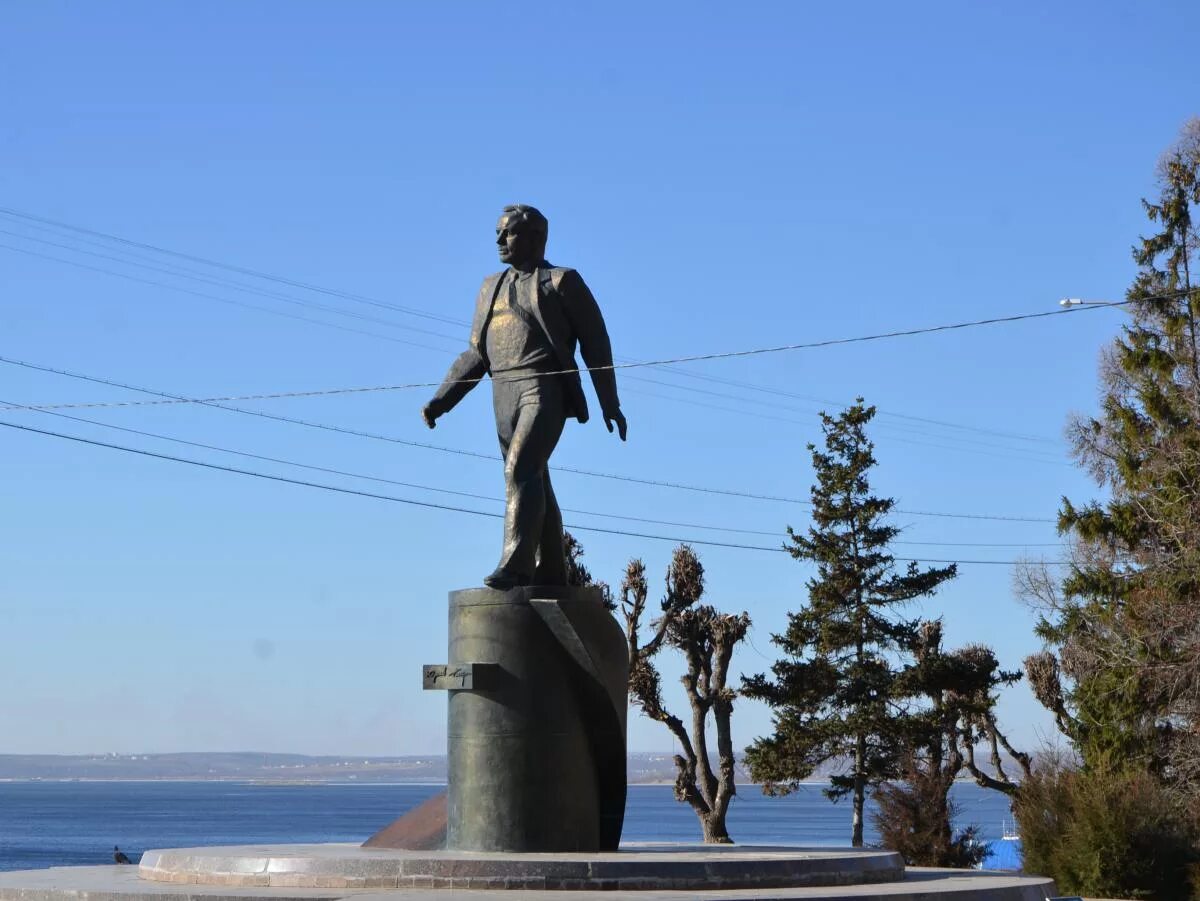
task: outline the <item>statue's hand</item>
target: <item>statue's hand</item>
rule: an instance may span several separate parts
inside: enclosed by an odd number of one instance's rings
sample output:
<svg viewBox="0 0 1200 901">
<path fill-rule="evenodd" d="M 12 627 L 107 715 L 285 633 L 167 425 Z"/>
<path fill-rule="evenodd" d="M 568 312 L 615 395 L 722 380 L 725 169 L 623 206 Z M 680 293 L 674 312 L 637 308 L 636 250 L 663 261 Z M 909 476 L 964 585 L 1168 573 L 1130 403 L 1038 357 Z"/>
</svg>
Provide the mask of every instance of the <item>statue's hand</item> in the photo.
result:
<svg viewBox="0 0 1200 901">
<path fill-rule="evenodd" d="M 431 429 L 435 428 L 436 424 L 436 420 L 440 413 L 436 408 L 434 402 L 431 401 L 422 408 L 421 415 L 426 425 Z"/>
<path fill-rule="evenodd" d="M 625 442 L 627 434 L 627 421 L 622 412 L 618 410 L 611 416 L 605 415 L 604 419 L 606 427 L 611 434 L 612 430 L 615 422 L 620 439 Z"/>
</svg>

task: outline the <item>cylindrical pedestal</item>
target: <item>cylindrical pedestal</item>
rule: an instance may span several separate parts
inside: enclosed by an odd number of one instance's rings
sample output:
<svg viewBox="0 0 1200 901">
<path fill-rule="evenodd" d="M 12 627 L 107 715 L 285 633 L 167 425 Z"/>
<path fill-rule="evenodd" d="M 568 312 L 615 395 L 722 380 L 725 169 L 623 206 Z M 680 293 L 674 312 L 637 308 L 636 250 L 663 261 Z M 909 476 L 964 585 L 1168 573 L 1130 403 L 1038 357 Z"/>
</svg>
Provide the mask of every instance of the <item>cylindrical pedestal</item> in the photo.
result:
<svg viewBox="0 0 1200 901">
<path fill-rule="evenodd" d="M 449 667 L 473 667 L 472 687 L 449 691 L 447 849 L 484 851 L 597 851 L 616 842 L 611 838 L 615 787 L 612 771 L 617 750 L 621 761 L 619 810 L 624 806 L 624 683 L 620 687 L 620 711 L 613 702 L 625 652 L 623 633 L 592 589 L 516 589 L 510 592 L 473 589 L 450 593 Z"/>
</svg>

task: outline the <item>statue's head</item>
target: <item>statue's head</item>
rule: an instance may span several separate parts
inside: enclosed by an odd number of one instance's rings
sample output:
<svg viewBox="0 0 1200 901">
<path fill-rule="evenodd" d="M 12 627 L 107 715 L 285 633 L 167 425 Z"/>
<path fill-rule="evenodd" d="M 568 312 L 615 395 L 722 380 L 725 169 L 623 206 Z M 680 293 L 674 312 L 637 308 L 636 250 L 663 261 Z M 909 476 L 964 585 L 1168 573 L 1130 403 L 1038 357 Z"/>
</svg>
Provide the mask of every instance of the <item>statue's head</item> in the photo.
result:
<svg viewBox="0 0 1200 901">
<path fill-rule="evenodd" d="M 545 258 L 545 251 L 548 235 L 548 222 L 544 215 L 534 207 L 523 204 L 505 206 L 496 228 L 499 256 L 501 261 L 519 268 L 537 264 Z"/>
</svg>

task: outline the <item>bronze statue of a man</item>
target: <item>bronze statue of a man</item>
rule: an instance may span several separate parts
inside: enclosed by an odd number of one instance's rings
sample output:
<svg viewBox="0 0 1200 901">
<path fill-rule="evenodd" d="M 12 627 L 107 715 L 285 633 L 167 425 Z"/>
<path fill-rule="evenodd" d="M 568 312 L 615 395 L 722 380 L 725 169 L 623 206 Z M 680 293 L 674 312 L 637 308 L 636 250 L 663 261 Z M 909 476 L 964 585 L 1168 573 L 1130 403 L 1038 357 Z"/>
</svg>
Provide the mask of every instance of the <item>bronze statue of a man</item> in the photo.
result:
<svg viewBox="0 0 1200 901">
<path fill-rule="evenodd" d="M 510 268 L 485 278 L 476 303 L 468 349 L 457 358 L 433 398 L 421 411 L 429 428 L 464 397 L 485 374 L 491 375 L 497 432 L 505 463 L 506 505 L 503 548 L 499 565 L 484 581 L 490 587 L 503 590 L 525 585 L 566 585 L 561 513 L 551 484 L 548 463 L 568 416 L 586 423 L 588 410 L 575 357 L 576 344 L 589 370 L 608 431 L 615 427 L 624 442 L 628 426 L 620 408 L 609 338 L 598 305 L 582 278 L 572 269 L 555 266 L 544 260 L 549 222 L 536 208 L 520 204 L 505 207 L 495 230 L 500 258 Z"/>
</svg>

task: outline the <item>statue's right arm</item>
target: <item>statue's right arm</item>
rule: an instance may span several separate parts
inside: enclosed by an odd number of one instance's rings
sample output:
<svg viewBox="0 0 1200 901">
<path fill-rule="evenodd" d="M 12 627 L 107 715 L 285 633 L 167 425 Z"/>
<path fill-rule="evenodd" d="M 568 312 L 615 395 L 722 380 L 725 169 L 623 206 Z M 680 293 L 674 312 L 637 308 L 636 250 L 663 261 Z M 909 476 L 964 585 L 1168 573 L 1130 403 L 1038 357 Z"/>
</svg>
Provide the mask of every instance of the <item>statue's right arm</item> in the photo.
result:
<svg viewBox="0 0 1200 901">
<path fill-rule="evenodd" d="M 474 347 L 470 347 L 453 362 L 443 382 L 422 412 L 427 424 L 432 428 L 435 420 L 451 410 L 487 373 L 487 365 L 481 354 Z"/>
</svg>

